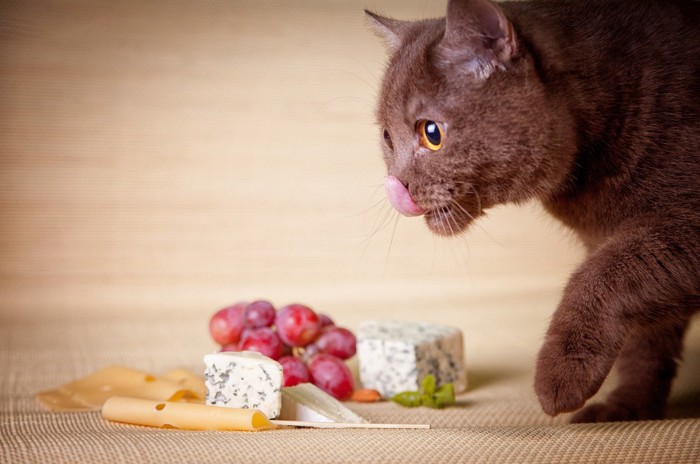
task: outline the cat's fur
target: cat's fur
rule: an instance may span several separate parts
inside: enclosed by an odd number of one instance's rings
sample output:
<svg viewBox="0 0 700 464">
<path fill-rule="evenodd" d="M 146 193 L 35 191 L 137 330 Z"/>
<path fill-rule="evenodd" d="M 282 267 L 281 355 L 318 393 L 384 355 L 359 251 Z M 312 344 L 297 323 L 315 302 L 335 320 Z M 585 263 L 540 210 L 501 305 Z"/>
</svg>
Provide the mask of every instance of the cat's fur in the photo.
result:
<svg viewBox="0 0 700 464">
<path fill-rule="evenodd" d="M 377 112 L 378 123 L 389 139 L 381 142 L 389 174 L 401 179 L 415 203 L 427 211 L 424 219 L 434 232 L 444 235 L 458 234 L 492 205 L 539 199 L 548 211 L 578 234 L 588 249 L 587 259 L 571 276 L 537 359 L 535 389 L 544 411 L 551 415 L 580 409 L 598 390 L 616 360 L 620 383 L 604 403 L 588 405 L 574 416 L 573 421 L 632 420 L 662 418 L 689 321 L 700 305 L 700 2 L 677 0 L 567 0 L 491 3 L 487 0 L 450 0 L 446 18 L 417 21 L 398 21 L 367 12 L 370 22 L 393 52 L 382 85 Z M 420 146 L 415 124 L 422 118 L 442 123 L 446 130 L 443 147 L 434 153 Z"/>
</svg>

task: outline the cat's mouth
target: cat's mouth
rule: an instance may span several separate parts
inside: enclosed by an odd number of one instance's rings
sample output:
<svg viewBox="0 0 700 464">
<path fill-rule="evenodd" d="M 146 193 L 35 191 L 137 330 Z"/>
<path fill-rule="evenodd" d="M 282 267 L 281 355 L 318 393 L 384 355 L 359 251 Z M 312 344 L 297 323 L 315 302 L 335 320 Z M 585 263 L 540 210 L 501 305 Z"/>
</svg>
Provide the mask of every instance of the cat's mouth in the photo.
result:
<svg viewBox="0 0 700 464">
<path fill-rule="evenodd" d="M 387 197 L 394 208 L 403 215 L 408 216 L 416 216 L 423 215 L 428 226 L 435 234 L 443 236 L 452 236 L 464 231 L 473 220 L 475 215 L 469 213 L 467 209 L 455 199 L 451 199 L 447 204 L 438 205 L 433 207 L 423 207 L 414 202 L 414 201 L 404 184 L 395 176 L 390 175 L 385 178 L 385 186 Z"/>
<path fill-rule="evenodd" d="M 466 230 L 473 219 L 471 215 L 466 214 L 462 209 L 451 205 L 446 205 L 428 210 L 424 215 L 426 223 L 430 230 L 434 233 L 441 236 L 454 236 Z"/>
</svg>

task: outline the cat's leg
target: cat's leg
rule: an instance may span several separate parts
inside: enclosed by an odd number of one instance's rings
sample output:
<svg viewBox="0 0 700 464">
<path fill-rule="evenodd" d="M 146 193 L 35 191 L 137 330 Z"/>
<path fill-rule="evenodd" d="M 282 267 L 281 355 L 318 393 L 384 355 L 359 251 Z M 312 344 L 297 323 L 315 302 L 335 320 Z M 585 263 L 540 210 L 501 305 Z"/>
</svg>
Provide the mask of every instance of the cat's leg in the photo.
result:
<svg viewBox="0 0 700 464">
<path fill-rule="evenodd" d="M 597 403 L 587 406 L 573 416 L 572 422 L 594 422 L 659 419 L 664 416 L 666 403 L 677 368 L 677 364 L 680 359 L 683 346 L 683 337 L 688 325 L 688 320 L 673 324 L 648 326 L 632 332 L 628 338 L 618 358 L 616 366 L 619 373 L 619 385 L 608 397 L 604 403 Z"/>
<path fill-rule="evenodd" d="M 665 321 L 669 323 L 688 320 L 693 308 L 684 308 L 678 304 L 689 296 L 700 292 L 700 284 L 697 277 L 700 272 L 700 260 L 696 251 L 700 248 L 700 237 L 697 226 L 690 224 L 647 222 L 639 219 L 620 228 L 595 250 L 571 277 L 560 303 L 554 314 L 543 345 L 538 356 L 535 380 L 535 389 L 544 411 L 550 415 L 577 410 L 599 389 L 628 338 L 637 328 Z"/>
</svg>

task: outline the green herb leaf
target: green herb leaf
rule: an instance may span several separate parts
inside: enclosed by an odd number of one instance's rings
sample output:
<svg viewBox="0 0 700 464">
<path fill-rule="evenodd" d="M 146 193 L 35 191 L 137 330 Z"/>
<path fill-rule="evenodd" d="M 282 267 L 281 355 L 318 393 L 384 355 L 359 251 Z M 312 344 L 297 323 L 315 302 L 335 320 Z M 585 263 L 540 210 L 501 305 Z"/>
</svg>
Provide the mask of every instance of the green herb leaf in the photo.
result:
<svg viewBox="0 0 700 464">
<path fill-rule="evenodd" d="M 422 390 L 425 395 L 432 397 L 435 393 L 436 381 L 435 377 L 431 374 L 427 374 L 424 378 L 422 382 Z"/>
<path fill-rule="evenodd" d="M 441 408 L 448 405 L 455 403 L 454 387 L 452 383 L 447 383 L 438 388 L 434 396 L 434 401 L 437 408 Z"/>
<path fill-rule="evenodd" d="M 428 395 L 424 393 L 424 394 L 421 395 L 421 404 L 424 406 L 432 408 L 436 408 L 437 406 L 433 395 Z"/>
<path fill-rule="evenodd" d="M 405 391 L 397 394 L 392 397 L 391 400 L 403 406 L 408 407 L 416 407 L 422 405 L 422 395 L 418 392 L 409 391 Z"/>
<path fill-rule="evenodd" d="M 396 394 L 391 399 L 395 402 L 406 407 L 411 407 L 424 406 L 432 408 L 440 408 L 455 403 L 454 387 L 452 383 L 445 384 L 436 389 L 436 381 L 434 376 L 430 374 L 423 379 L 421 391 L 407 391 Z"/>
</svg>

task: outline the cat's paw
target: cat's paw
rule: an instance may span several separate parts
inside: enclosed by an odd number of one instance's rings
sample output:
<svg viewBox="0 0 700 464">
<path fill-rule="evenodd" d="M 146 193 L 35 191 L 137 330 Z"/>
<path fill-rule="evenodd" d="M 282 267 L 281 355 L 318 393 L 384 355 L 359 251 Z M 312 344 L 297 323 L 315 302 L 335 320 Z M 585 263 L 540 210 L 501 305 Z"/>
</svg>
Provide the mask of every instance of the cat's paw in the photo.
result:
<svg viewBox="0 0 700 464">
<path fill-rule="evenodd" d="M 577 412 L 571 419 L 571 423 L 613 422 L 622 421 L 628 421 L 644 419 L 652 419 L 649 415 L 628 406 L 616 404 L 600 403 L 596 403 L 588 406 Z"/>
<path fill-rule="evenodd" d="M 608 401 L 605 403 L 595 403 L 587 406 L 573 415 L 570 422 L 575 423 L 608 422 L 661 419 L 664 416 L 662 407 L 645 404 L 627 404 Z"/>
<path fill-rule="evenodd" d="M 565 345 L 550 340 L 542 348 L 538 357 L 535 381 L 535 390 L 542 408 L 547 414 L 554 416 L 560 413 L 575 411 L 581 408 L 589 398 L 593 396 L 599 389 L 613 364 L 614 359 L 599 355 L 594 355 L 589 352 L 570 352 Z"/>
</svg>

